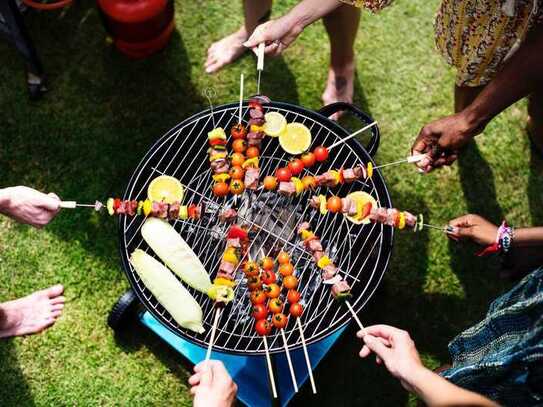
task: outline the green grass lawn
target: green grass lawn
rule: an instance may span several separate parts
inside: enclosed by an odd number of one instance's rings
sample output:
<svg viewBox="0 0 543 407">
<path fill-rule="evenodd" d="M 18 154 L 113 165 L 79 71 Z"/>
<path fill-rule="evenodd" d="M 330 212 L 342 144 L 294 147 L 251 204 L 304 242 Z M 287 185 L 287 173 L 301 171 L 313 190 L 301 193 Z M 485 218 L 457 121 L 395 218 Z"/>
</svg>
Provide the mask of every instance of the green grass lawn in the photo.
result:
<svg viewBox="0 0 543 407">
<path fill-rule="evenodd" d="M 29 14 L 26 19 L 49 75 L 50 92 L 39 102 L 29 102 L 23 80 L 22 63 L 15 50 L 0 42 L 0 186 L 23 184 L 45 191 L 54 191 L 64 198 L 88 201 L 121 194 L 132 172 L 152 142 L 184 118 L 207 107 L 200 93 L 207 87 L 215 88 L 220 103 L 237 99 L 239 72 L 245 72 L 249 89 L 255 86 L 254 59 L 249 55 L 214 77 L 204 74 L 202 67 L 208 44 L 235 29 L 241 22 L 239 2 L 219 0 L 177 2 L 175 33 L 167 50 L 145 61 L 128 61 L 109 46 L 93 1 L 79 1 L 63 13 Z M 123 341 L 116 340 L 105 323 L 110 307 L 129 286 L 119 266 L 116 225 L 111 219 L 83 210 L 62 212 L 48 228 L 38 231 L 0 218 L 0 299 L 6 300 L 61 281 L 66 286 L 67 306 L 63 317 L 53 328 L 38 336 L 0 341 L 0 399 L 3 406 L 56 405 L 191 405 L 186 380 L 189 374 L 181 357 L 146 330 L 138 327 Z M 422 124 L 451 112 L 454 74 L 434 51 L 432 21 L 439 0 L 403 0 L 378 15 L 363 14 L 357 45 L 356 102 L 381 123 L 382 141 L 376 160 L 382 163 L 404 157 Z M 447 342 L 458 332 L 481 318 L 491 300 L 511 285 L 496 278 L 497 262 L 473 257 L 474 247 L 451 244 L 438 232 L 425 230 L 422 234 L 397 233 L 392 262 L 381 288 L 360 317 L 365 324 L 386 323 L 410 330 L 427 365 L 434 367 L 448 361 Z M 531 155 L 524 128 L 526 118 L 525 103 L 518 103 L 496 119 L 456 165 L 428 176 L 419 176 L 411 165 L 383 170 L 396 206 L 425 214 L 432 223 L 439 224 L 470 211 L 484 215 L 498 223 L 505 215 L 513 225 L 542 224 L 543 162 Z M 356 357 L 359 346 L 352 326 L 316 371 L 320 403 L 339 405 L 414 405 L 414 401 L 383 369 Z M 263 92 L 274 98 L 317 110 L 327 71 L 328 42 L 321 22 L 307 29 L 296 44 L 279 59 L 269 62 L 263 78 Z M 305 386 L 293 404 L 315 401 Z M 273 15 L 280 15 L 296 1 L 277 2 Z"/>
</svg>

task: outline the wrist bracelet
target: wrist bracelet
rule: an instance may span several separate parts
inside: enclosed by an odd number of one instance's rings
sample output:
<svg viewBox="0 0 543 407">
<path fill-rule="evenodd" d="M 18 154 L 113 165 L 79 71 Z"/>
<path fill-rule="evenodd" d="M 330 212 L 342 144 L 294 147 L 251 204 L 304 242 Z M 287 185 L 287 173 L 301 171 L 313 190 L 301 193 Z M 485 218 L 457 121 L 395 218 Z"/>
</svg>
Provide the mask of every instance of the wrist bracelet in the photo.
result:
<svg viewBox="0 0 543 407">
<path fill-rule="evenodd" d="M 501 224 L 498 228 L 495 242 L 485 248 L 476 255 L 480 256 L 484 256 L 491 253 L 496 253 L 500 252 L 504 254 L 508 253 L 511 247 L 514 236 L 514 229 L 508 225 L 504 219 Z"/>
</svg>

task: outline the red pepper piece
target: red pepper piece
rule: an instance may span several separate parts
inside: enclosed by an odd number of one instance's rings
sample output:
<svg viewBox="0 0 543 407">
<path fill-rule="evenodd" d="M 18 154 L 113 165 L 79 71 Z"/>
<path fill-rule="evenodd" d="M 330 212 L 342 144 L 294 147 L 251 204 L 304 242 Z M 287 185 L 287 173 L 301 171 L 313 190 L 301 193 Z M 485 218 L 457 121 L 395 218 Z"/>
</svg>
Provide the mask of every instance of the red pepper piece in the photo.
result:
<svg viewBox="0 0 543 407">
<path fill-rule="evenodd" d="M 233 239 L 238 238 L 242 240 L 248 238 L 248 233 L 244 229 L 237 225 L 232 225 L 229 230 L 227 236 L 229 239 Z"/>
</svg>

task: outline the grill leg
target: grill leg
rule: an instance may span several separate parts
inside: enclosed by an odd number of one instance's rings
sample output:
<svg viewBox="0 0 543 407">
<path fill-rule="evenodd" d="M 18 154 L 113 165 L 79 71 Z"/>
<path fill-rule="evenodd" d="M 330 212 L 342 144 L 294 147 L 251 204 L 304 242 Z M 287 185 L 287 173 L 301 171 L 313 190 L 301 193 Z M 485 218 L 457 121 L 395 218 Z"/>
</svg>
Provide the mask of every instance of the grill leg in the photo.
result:
<svg viewBox="0 0 543 407">
<path fill-rule="evenodd" d="M 32 41 L 26 29 L 22 15 L 15 0 L 0 0 L 0 13 L 4 19 L 4 23 L 0 23 L 0 33 L 4 34 L 15 46 L 25 59 L 26 63 L 26 75 L 27 85 L 31 98 L 37 99 L 46 91 L 44 70 Z"/>
</svg>

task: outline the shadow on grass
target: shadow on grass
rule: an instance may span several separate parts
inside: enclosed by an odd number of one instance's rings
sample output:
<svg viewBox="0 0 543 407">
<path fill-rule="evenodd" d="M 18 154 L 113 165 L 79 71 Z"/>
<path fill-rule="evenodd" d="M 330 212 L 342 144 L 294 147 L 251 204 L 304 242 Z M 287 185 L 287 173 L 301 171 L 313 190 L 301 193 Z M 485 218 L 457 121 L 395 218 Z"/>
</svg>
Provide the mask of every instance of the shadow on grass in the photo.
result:
<svg viewBox="0 0 543 407">
<path fill-rule="evenodd" d="M 297 88 L 297 82 L 295 77 L 285 62 L 283 56 L 267 59 L 265 71 L 262 73 L 261 84 L 261 93 L 264 95 L 269 95 L 275 101 L 284 102 L 299 105 L 299 96 Z M 248 90 L 247 96 L 251 96 L 252 92 Z"/>
<path fill-rule="evenodd" d="M 2 406 L 34 406 L 35 404 L 30 389 L 20 368 L 16 350 L 14 344 L 15 339 L 2 339 L 0 343 L 0 363 L 2 367 L 2 374 L 0 374 L 0 398 Z"/>
<path fill-rule="evenodd" d="M 543 226 L 543 195 L 541 192 L 543 189 L 543 158 L 531 147 L 530 166 L 530 172 L 527 191 L 529 206 L 531 214 L 532 226 Z"/>
</svg>

